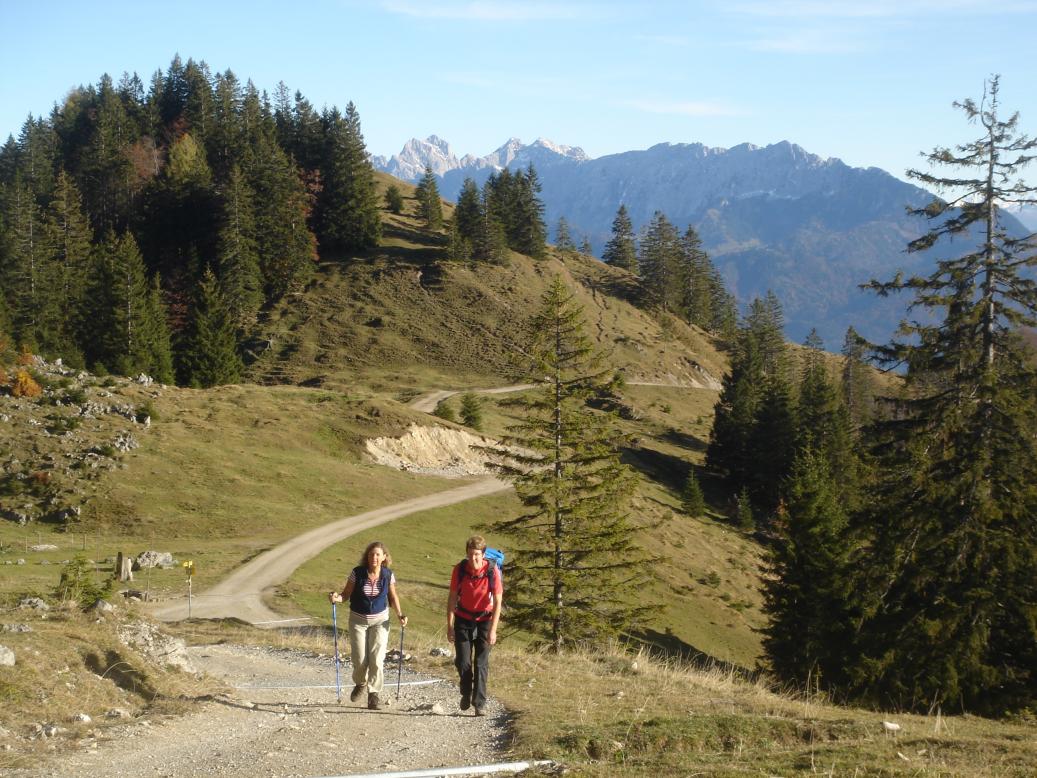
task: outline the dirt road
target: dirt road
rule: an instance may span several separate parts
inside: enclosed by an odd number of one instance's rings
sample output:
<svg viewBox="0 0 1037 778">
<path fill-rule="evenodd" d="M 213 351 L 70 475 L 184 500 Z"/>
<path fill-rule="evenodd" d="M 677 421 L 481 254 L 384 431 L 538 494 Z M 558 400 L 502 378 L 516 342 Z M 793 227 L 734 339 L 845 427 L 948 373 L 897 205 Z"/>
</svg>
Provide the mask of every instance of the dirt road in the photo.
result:
<svg viewBox="0 0 1037 778">
<path fill-rule="evenodd" d="M 224 683 L 226 691 L 185 716 L 138 719 L 80 740 L 70 752 L 47 754 L 34 768 L 9 770 L 10 778 L 36 778 L 66 776 L 105 776 L 109 778 L 192 778 L 201 774 L 233 778 L 330 776 L 496 763 L 505 756 L 507 715 L 499 704 L 490 699 L 486 716 L 478 717 L 459 711 L 456 685 L 403 671 L 400 701 L 395 700 L 395 683 L 384 690 L 391 704 L 386 710 L 372 711 L 348 701 L 350 669 L 343 666 L 343 702 L 336 703 L 332 657 L 281 649 L 211 644 L 188 649 L 195 668 Z"/>
<path fill-rule="evenodd" d="M 277 585 L 285 581 L 298 566 L 331 545 L 356 533 L 413 513 L 453 504 L 507 489 L 511 485 L 495 478 L 486 478 L 457 488 L 409 500 L 341 519 L 297 536 L 254 558 L 216 585 L 194 597 L 191 606 L 191 616 L 199 618 L 233 617 L 256 624 L 275 626 L 284 619 L 264 604 L 264 597 Z M 166 621 L 178 621 L 188 617 L 188 602 L 186 598 L 176 602 L 159 605 L 152 610 L 153 617 Z"/>
</svg>

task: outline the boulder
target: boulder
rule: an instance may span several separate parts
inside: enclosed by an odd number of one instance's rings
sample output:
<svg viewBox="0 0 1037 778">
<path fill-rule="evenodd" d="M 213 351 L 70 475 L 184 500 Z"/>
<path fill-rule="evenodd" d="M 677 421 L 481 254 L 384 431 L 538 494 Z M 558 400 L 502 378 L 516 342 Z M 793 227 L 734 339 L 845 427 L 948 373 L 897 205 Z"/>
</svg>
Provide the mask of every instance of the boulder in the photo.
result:
<svg viewBox="0 0 1037 778">
<path fill-rule="evenodd" d="M 16 663 L 16 659 L 14 651 L 7 647 L 0 644 L 0 666 L 14 666 Z"/>
<path fill-rule="evenodd" d="M 36 552 L 50 551 L 57 550 L 58 546 L 51 544 L 37 544 L 29 547 L 29 550 Z"/>
<path fill-rule="evenodd" d="M 135 569 L 142 569 L 158 567 L 165 569 L 175 566 L 176 562 L 171 553 L 149 550 L 138 555 L 135 560 Z"/>
<path fill-rule="evenodd" d="M 51 608 L 45 601 L 38 597 L 25 597 L 19 603 L 19 608 L 26 609 L 32 609 L 40 611 L 47 611 Z"/>
</svg>

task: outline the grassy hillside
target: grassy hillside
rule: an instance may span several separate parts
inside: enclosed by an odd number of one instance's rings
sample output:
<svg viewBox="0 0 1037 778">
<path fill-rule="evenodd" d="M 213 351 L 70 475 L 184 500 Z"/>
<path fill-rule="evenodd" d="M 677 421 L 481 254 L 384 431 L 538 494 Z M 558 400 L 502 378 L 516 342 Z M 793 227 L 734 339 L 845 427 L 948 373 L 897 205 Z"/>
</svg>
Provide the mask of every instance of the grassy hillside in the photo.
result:
<svg viewBox="0 0 1037 778">
<path fill-rule="evenodd" d="M 353 387 L 358 380 L 395 396 L 429 387 L 496 385 L 512 377 L 513 357 L 529 317 L 552 276 L 559 274 L 575 291 L 586 312 L 590 334 L 612 354 L 612 362 L 632 380 L 690 383 L 719 379 L 727 363 L 708 336 L 670 317 L 659 321 L 623 299 L 632 295 L 632 276 L 577 253 L 538 261 L 514 253 L 504 266 L 447 262 L 445 232 L 429 233 L 413 218 L 412 188 L 401 185 L 408 197 L 403 215 L 385 213 L 384 246 L 370 257 L 343 263 L 325 261 L 305 294 L 288 299 L 267 315 L 261 326 L 257 359 L 249 368 L 249 378 L 262 383 L 318 383 L 326 386 Z"/>
</svg>

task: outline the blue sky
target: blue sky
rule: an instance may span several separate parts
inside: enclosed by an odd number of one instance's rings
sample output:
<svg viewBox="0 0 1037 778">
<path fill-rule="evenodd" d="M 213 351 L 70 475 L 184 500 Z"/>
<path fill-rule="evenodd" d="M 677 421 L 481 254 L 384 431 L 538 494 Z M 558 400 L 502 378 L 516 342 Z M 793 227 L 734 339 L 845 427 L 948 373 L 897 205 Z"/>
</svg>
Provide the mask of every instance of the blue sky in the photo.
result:
<svg viewBox="0 0 1037 778">
<path fill-rule="evenodd" d="M 1030 53 L 1037 24 L 1037 3 L 1026 0 L 878 0 L 874 2 L 751 0 L 655 2 L 376 0 L 201 2 L 0 0 L 0 135 L 17 134 L 28 113 L 44 114 L 74 86 L 135 70 L 145 82 L 156 69 L 166 69 L 174 54 L 206 61 L 215 72 L 229 69 L 272 94 L 280 80 L 319 107 L 356 102 L 370 152 L 387 155 L 397 152 L 410 137 L 442 136 L 457 154 L 486 154 L 514 135 L 529 143 L 538 137 L 581 147 L 593 157 L 665 142 L 697 142 L 726 147 L 746 142 L 762 145 L 788 139 L 821 156 L 837 156 L 853 166 L 879 166 L 898 176 L 920 162 L 918 151 L 963 141 L 976 133 L 950 103 L 980 94 L 985 76 L 1001 73 L 1003 106 L 1021 112 L 1023 130 L 1037 135 L 1037 59 Z"/>
</svg>

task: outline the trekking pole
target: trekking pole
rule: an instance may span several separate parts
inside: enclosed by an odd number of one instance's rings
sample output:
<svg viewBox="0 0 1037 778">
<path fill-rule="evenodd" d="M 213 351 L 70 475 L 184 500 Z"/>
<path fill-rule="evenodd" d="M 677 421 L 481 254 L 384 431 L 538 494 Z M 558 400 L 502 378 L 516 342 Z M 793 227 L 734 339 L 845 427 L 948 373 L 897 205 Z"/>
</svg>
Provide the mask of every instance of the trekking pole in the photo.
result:
<svg viewBox="0 0 1037 778">
<path fill-rule="evenodd" d="M 340 657 L 338 647 L 337 613 L 336 603 L 332 601 L 332 614 L 333 622 L 334 644 L 335 667 L 336 681 L 336 694 L 337 702 L 341 703 L 340 663 Z"/>
<path fill-rule="evenodd" d="M 402 670 L 404 659 L 404 655 L 403 651 L 404 645 L 404 637 L 405 629 L 401 624 L 400 633 L 400 643 L 399 654 L 398 675 L 396 695 L 397 702 L 400 697 L 400 690 L 402 674 Z"/>
</svg>

